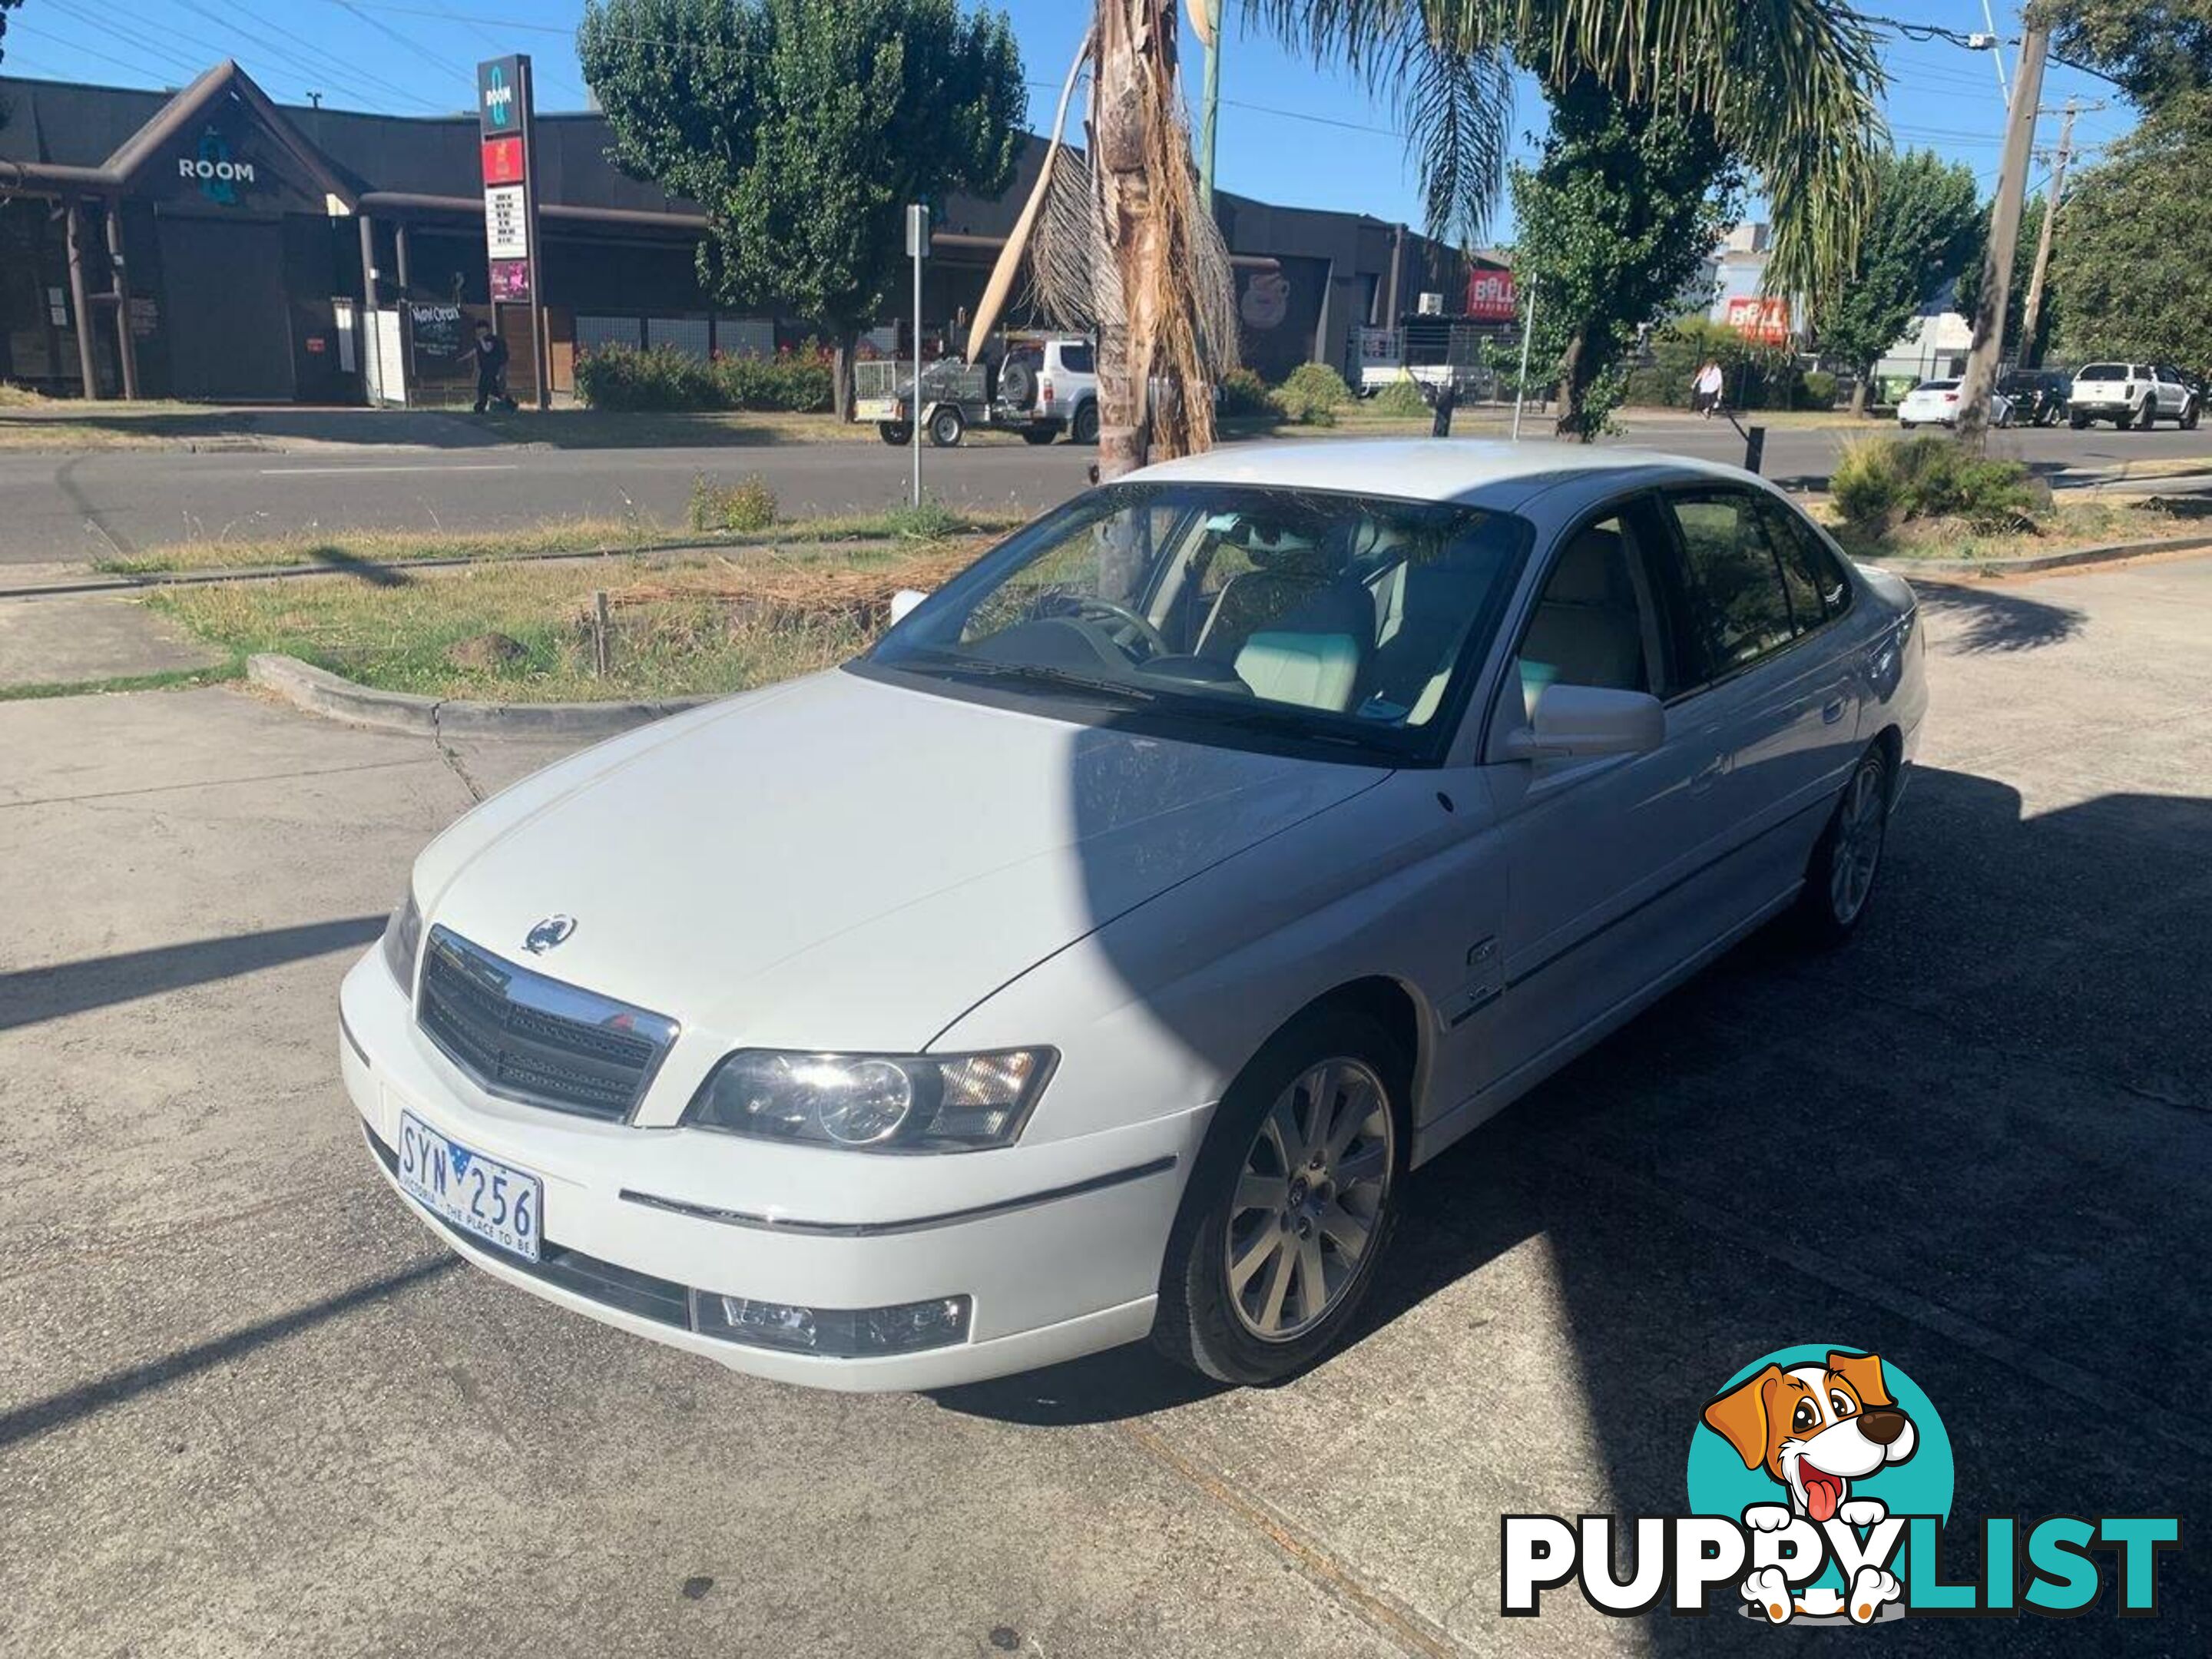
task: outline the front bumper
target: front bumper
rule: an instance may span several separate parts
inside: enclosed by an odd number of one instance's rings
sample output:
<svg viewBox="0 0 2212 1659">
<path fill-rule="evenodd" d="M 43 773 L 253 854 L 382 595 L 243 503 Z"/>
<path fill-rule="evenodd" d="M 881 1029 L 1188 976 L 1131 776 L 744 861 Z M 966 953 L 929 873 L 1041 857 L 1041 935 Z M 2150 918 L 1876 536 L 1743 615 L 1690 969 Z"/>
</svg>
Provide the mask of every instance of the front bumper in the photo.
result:
<svg viewBox="0 0 2212 1659">
<path fill-rule="evenodd" d="M 892 1158 L 765 1144 L 712 1132 L 612 1124 L 515 1104 L 483 1094 L 417 1031 L 408 1004 L 373 948 L 349 974 L 341 990 L 340 1069 L 380 1172 L 398 1189 L 388 1161 L 403 1109 L 466 1146 L 541 1177 L 543 1261 L 531 1265 L 455 1230 L 407 1200 L 410 1210 L 471 1262 L 513 1285 L 612 1325 L 775 1380 L 848 1390 L 927 1389 L 1028 1370 L 1139 1339 L 1152 1328 L 1164 1247 L 1211 1108 L 1181 1111 L 1097 1134 L 977 1153 Z M 687 1290 L 823 1310 L 868 1309 L 964 1294 L 973 1303 L 965 1340 L 916 1352 L 848 1358 L 748 1345 L 693 1330 L 684 1311 Z"/>
</svg>

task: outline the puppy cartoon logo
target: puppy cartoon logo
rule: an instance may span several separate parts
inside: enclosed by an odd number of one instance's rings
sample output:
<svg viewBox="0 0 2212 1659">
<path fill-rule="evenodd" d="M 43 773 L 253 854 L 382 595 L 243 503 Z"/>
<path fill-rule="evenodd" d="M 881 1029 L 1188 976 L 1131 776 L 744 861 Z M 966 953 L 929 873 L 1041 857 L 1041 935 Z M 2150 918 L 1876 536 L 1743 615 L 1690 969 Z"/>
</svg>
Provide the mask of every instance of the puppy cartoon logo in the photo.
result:
<svg viewBox="0 0 2212 1659">
<path fill-rule="evenodd" d="M 1771 1360 L 1709 1402 L 1701 1416 L 1705 1425 L 1726 1441 L 1747 1470 L 1762 1474 L 1780 1489 L 1781 1502 L 1753 1503 L 1741 1510 L 1741 1521 L 1756 1532 L 1781 1533 L 1799 1519 L 1823 1528 L 1838 1519 L 1855 1532 L 1880 1528 L 1890 1511 L 1879 1497 L 1853 1497 L 1856 1485 L 1912 1457 L 1921 1439 L 1913 1419 L 1892 1395 L 1879 1355 L 1829 1352 L 1820 1361 L 1784 1366 Z M 1756 1570 L 1740 1586 L 1747 1612 L 1780 1624 L 1796 1615 L 1827 1621 L 1841 1614 L 1859 1624 L 1901 1613 L 1899 1579 L 1880 1565 L 1860 1565 L 1847 1586 L 1811 1585 L 1793 1593 L 1790 1579 L 1779 1565 Z"/>
<path fill-rule="evenodd" d="M 1546 1592 L 1574 1594 L 1602 1613 L 1627 1619 L 1662 1610 L 1675 1617 L 1705 1617 L 1721 1603 L 1761 1624 L 1863 1626 L 1905 1617 L 2073 1618 L 2090 1611 L 2108 1587 L 2095 1552 L 2109 1556 L 2111 1598 L 2123 1618 L 2156 1616 L 2160 1557 L 2182 1548 L 2179 1516 L 2119 1512 L 2047 1515 L 2029 1524 L 2008 1513 L 1976 1519 L 1980 1576 L 1960 1577 L 1943 1559 L 1955 1484 L 1951 1439 L 1931 1401 L 1904 1370 L 1881 1355 L 1822 1343 L 1778 1350 L 1750 1361 L 1698 1408 L 1695 1393 L 1678 1396 L 1683 1421 L 1695 1414 L 1686 1472 L 1686 1511 L 1656 1515 L 1518 1513 L 1500 1516 L 1498 1611 L 1506 1618 L 1540 1617 Z"/>
</svg>

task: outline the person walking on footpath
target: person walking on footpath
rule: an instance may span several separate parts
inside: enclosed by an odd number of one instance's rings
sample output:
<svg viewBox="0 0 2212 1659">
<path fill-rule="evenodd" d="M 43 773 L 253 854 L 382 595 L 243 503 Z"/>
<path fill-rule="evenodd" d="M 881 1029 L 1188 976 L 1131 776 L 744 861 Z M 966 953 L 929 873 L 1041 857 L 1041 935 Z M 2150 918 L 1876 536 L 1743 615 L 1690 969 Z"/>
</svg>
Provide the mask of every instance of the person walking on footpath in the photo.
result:
<svg viewBox="0 0 2212 1659">
<path fill-rule="evenodd" d="M 1719 406 L 1724 386 L 1724 373 L 1717 360 L 1708 359 L 1693 380 L 1693 406 L 1710 420 Z"/>
<path fill-rule="evenodd" d="M 1446 379 L 1436 390 L 1434 396 L 1432 422 L 1432 437 L 1449 438 L 1458 394 L 1456 381 L 1455 377 Z"/>
<path fill-rule="evenodd" d="M 470 355 L 476 367 L 477 392 L 473 412 L 483 414 L 493 403 L 511 413 L 518 409 L 517 402 L 508 394 L 506 385 L 506 371 L 509 358 L 509 349 L 489 321 L 478 321 Z"/>
</svg>

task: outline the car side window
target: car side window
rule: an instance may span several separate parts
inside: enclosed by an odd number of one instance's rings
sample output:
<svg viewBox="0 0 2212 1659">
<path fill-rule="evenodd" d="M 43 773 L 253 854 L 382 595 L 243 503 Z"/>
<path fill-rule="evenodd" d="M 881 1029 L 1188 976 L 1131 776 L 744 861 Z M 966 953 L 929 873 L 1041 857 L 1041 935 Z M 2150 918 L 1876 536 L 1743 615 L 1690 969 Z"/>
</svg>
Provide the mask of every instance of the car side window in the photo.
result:
<svg viewBox="0 0 2212 1659">
<path fill-rule="evenodd" d="M 1065 373 L 1087 374 L 1094 372 L 1093 348 L 1088 343 L 1068 343 L 1061 345 L 1059 350 L 1059 366 Z"/>
<path fill-rule="evenodd" d="M 1832 552 L 1811 527 L 1802 521 L 1793 509 L 1772 499 L 1761 499 L 1758 508 L 1776 549 L 1794 625 L 1800 635 L 1840 614 L 1850 605 L 1850 585 Z"/>
<path fill-rule="evenodd" d="M 1705 653 L 1707 678 L 1717 678 L 1749 665 L 1791 641 L 1796 632 L 1774 547 L 1762 522 L 1757 498 L 1747 491 L 1728 489 L 1672 496 L 1668 503 L 1680 532 L 1696 635 Z"/>
<path fill-rule="evenodd" d="M 1562 544 L 1547 572 L 1521 645 L 1519 667 L 1524 701 L 1532 715 L 1536 698 L 1551 684 L 1635 690 L 1664 696 L 1667 678 L 1658 611 L 1649 575 L 1650 531 L 1645 514 L 1630 509 L 1609 514 L 1577 528 Z"/>
</svg>

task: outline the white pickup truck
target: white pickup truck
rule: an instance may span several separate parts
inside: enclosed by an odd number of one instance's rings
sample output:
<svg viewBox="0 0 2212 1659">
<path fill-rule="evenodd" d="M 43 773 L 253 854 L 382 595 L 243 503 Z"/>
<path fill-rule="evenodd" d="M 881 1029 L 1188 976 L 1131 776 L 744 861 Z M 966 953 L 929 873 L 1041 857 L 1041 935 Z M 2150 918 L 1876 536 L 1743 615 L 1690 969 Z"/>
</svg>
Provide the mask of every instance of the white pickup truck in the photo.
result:
<svg viewBox="0 0 2212 1659">
<path fill-rule="evenodd" d="M 891 359 L 855 365 L 855 420 L 875 422 L 884 442 L 899 446 L 911 441 L 916 402 L 923 429 L 933 447 L 957 447 L 969 428 L 1017 431 L 1030 444 L 1049 444 L 1065 431 L 1077 444 L 1096 442 L 1099 422 L 1093 344 L 1085 338 L 1056 337 L 1011 342 L 996 368 L 950 357 L 923 364 L 920 399 L 915 398 L 912 366 Z"/>
<path fill-rule="evenodd" d="M 2084 429 L 2094 420 L 2111 420 L 2117 429 L 2148 428 L 2159 419 L 2171 419 L 2185 428 L 2194 429 L 2201 413 L 2196 394 L 2170 366 L 2142 363 L 2097 362 L 2084 366 L 2074 374 L 2069 403 L 2069 424 L 2074 430 Z"/>
</svg>

